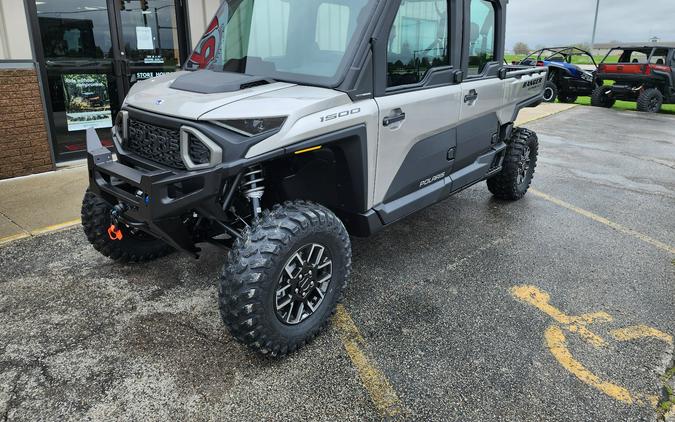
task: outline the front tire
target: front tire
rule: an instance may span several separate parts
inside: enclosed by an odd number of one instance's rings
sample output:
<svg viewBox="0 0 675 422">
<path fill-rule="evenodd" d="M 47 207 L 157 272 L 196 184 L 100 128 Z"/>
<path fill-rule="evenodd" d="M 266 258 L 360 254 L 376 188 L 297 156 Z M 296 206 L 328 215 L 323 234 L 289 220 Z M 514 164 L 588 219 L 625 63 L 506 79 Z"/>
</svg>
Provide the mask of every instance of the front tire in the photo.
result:
<svg viewBox="0 0 675 422">
<path fill-rule="evenodd" d="M 99 253 L 118 262 L 131 262 L 138 263 L 151 261 L 167 255 L 174 250 L 164 242 L 141 231 L 136 232 L 124 227 L 119 227 L 123 234 L 122 240 L 111 240 L 107 231 L 111 224 L 111 216 L 112 206 L 99 196 L 88 190 L 83 199 L 81 214 L 82 226 L 88 240 Z"/>
<path fill-rule="evenodd" d="M 524 128 L 515 129 L 505 152 L 502 171 L 495 176 L 487 180 L 488 188 L 493 195 L 500 199 L 515 201 L 523 198 L 529 189 L 536 169 L 538 154 L 538 138 L 535 132 L 529 130 Z"/>
<path fill-rule="evenodd" d="M 314 339 L 327 325 L 346 286 L 351 267 L 351 246 L 348 234 L 342 222 L 329 210 L 322 206 L 309 202 L 297 201 L 275 206 L 272 211 L 265 211 L 262 218 L 243 234 L 243 238 L 236 241 L 223 268 L 219 291 L 220 314 L 224 323 L 236 340 L 252 349 L 265 355 L 282 356 L 295 351 Z"/>
<path fill-rule="evenodd" d="M 637 110 L 643 112 L 654 113 L 658 113 L 661 109 L 664 100 L 663 96 L 659 90 L 655 88 L 650 88 L 642 91 L 638 98 L 637 103 Z"/>
<path fill-rule="evenodd" d="M 549 103 L 555 103 L 556 100 L 558 96 L 558 89 L 554 82 L 550 81 L 547 81 L 544 88 L 543 101 Z"/>
<path fill-rule="evenodd" d="M 593 92 L 591 98 L 591 105 L 597 107 L 612 108 L 617 100 L 611 99 L 607 93 L 607 86 L 598 86 Z"/>
</svg>

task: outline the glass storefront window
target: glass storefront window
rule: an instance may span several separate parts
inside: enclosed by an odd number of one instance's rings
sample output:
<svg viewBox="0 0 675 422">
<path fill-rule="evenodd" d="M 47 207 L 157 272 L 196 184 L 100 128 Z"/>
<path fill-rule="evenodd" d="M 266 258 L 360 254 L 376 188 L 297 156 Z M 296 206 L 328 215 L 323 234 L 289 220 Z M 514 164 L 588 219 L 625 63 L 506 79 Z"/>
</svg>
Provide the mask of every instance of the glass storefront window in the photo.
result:
<svg viewBox="0 0 675 422">
<path fill-rule="evenodd" d="M 109 23 L 106 0 L 41 0 L 36 2 L 38 18 L 45 58 L 49 60 L 80 59 L 111 59 L 113 55 L 111 33 Z"/>
<path fill-rule="evenodd" d="M 110 130 L 114 118 L 130 86 L 139 81 L 177 70 L 181 63 L 180 51 L 185 49 L 186 38 L 178 32 L 184 21 L 181 9 L 176 7 L 177 0 L 30 0 L 34 5 L 35 20 L 34 31 L 38 31 L 42 54 L 38 58 L 46 76 L 45 86 L 48 99 L 54 149 L 57 161 L 79 158 L 86 149 L 86 129 L 95 128 L 104 145 L 112 146 Z"/>
<path fill-rule="evenodd" d="M 124 2 L 124 7 L 121 11 L 121 27 L 123 46 L 127 59 L 132 64 L 152 64 L 176 67 L 180 65 L 179 61 L 176 14 L 174 0 L 148 0 Z"/>
</svg>

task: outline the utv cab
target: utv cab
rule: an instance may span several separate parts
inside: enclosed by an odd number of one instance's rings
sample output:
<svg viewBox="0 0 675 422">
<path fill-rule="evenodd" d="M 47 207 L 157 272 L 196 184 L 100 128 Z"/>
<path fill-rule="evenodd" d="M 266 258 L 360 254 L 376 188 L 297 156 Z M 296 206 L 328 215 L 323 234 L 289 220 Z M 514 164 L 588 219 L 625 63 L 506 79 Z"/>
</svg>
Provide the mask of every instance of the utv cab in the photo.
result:
<svg viewBox="0 0 675 422">
<path fill-rule="evenodd" d="M 604 80 L 614 81 L 614 85 L 598 87 L 592 95 L 592 106 L 611 108 L 617 100 L 636 102 L 638 111 L 658 113 L 664 103 L 675 103 L 675 45 L 666 47 L 661 46 L 657 47 L 650 46 L 625 48 L 620 47 L 610 50 L 598 68 L 598 76 Z"/>
<path fill-rule="evenodd" d="M 554 103 L 557 99 L 564 103 L 574 103 L 579 96 L 591 96 L 594 90 L 603 83 L 596 75 L 597 66 L 594 58 L 590 52 L 576 47 L 557 47 L 553 48 L 546 48 L 533 52 L 519 63 L 519 65 L 548 67 L 548 77 L 543 98 L 544 102 Z M 588 65 L 587 69 L 582 68 L 579 64 Z"/>
</svg>

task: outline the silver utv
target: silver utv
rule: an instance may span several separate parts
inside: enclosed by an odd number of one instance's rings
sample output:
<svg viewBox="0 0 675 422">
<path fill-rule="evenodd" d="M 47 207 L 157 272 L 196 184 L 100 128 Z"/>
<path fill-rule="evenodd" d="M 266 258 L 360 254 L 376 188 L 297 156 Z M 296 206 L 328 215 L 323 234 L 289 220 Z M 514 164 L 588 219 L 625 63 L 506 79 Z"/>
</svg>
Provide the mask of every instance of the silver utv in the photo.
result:
<svg viewBox="0 0 675 422">
<path fill-rule="evenodd" d="M 547 70 L 503 66 L 506 0 L 225 0 L 182 71 L 136 84 L 126 99 L 113 128 L 116 159 L 100 142 L 92 129 L 88 134 L 90 187 L 84 199 L 82 213 L 85 232 L 96 250 L 118 261 L 148 261 L 178 250 L 199 256 L 199 243 L 210 242 L 229 250 L 219 285 L 221 318 L 237 340 L 262 353 L 278 356 L 292 352 L 312 339 L 327 324 L 346 285 L 351 266 L 350 235 L 365 236 L 484 180 L 499 199 L 519 200 L 530 187 L 536 164 L 538 144 L 535 133 L 513 126 L 520 109 L 540 104 Z"/>
</svg>

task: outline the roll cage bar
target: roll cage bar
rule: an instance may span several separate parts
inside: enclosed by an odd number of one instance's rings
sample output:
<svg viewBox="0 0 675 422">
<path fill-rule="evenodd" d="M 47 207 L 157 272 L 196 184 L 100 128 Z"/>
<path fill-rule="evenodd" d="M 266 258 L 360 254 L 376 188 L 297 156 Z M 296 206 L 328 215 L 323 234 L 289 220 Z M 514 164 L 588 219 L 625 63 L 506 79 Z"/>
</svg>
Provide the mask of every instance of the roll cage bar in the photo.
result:
<svg viewBox="0 0 675 422">
<path fill-rule="evenodd" d="M 577 47 L 557 47 L 545 48 L 535 51 L 520 62 L 523 63 L 534 58 L 538 61 L 545 61 L 557 55 L 562 55 L 567 63 L 571 63 L 571 57 L 576 56 L 588 56 L 591 60 L 592 64 L 597 67 L 597 63 L 590 52 Z"/>
</svg>

